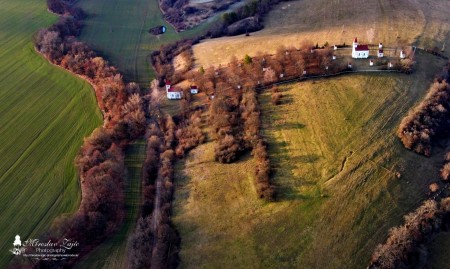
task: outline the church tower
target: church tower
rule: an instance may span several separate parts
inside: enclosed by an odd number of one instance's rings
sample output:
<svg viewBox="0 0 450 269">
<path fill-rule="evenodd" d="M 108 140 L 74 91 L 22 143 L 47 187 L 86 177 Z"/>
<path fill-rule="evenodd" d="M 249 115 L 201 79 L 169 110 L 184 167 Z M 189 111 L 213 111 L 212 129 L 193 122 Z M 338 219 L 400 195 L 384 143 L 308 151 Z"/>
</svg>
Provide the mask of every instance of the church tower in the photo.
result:
<svg viewBox="0 0 450 269">
<path fill-rule="evenodd" d="M 352 56 L 353 58 L 357 58 L 356 53 L 356 48 L 358 47 L 358 43 L 357 38 L 356 36 L 353 42 L 352 51 Z"/>
</svg>

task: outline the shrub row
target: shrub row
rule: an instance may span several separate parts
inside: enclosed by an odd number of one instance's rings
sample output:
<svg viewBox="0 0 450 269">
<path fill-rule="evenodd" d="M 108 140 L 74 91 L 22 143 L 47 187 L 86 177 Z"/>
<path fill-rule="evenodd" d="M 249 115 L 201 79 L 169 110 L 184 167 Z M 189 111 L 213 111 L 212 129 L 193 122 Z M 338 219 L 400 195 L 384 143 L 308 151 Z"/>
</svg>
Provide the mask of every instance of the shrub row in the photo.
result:
<svg viewBox="0 0 450 269">
<path fill-rule="evenodd" d="M 129 268 L 175 268 L 178 264 L 178 250 L 180 238 L 170 221 L 171 207 L 171 202 L 173 194 L 173 163 L 175 159 L 175 154 L 172 149 L 175 142 L 175 124 L 169 115 L 165 118 L 160 119 L 158 123 L 151 126 L 148 133 L 149 137 L 147 143 L 147 156 L 143 168 L 143 178 L 144 192 L 142 213 L 137 226 L 133 234 L 129 239 L 128 258 Z"/>
<path fill-rule="evenodd" d="M 377 246 L 374 252 L 368 269 L 420 268 L 424 268 L 427 262 L 428 252 L 426 244 L 431 241 L 434 235 L 443 229 L 448 229 L 450 217 L 450 198 L 445 198 L 439 203 L 433 200 L 427 200 L 417 209 L 404 217 L 404 224 L 398 227 L 395 227 L 390 230 L 389 235 L 385 243 Z"/>
<path fill-rule="evenodd" d="M 420 154 L 427 156 L 431 156 L 431 145 L 434 138 L 448 132 L 450 125 L 450 88 L 446 81 L 436 81 L 430 88 L 423 101 L 416 107 L 402 120 L 398 129 L 397 134 L 406 148 L 410 149 Z"/>
<path fill-rule="evenodd" d="M 255 183 L 258 196 L 270 201 L 274 199 L 275 193 L 275 188 L 270 182 L 270 162 L 267 151 L 267 144 L 260 132 L 261 126 L 259 105 L 254 88 L 246 88 L 243 90 L 238 90 L 228 89 L 217 92 L 210 106 L 210 121 L 212 136 L 216 139 L 215 154 L 216 160 L 223 163 L 229 163 L 234 161 L 247 150 L 251 150 L 256 162 L 255 173 Z"/>
<path fill-rule="evenodd" d="M 275 198 L 275 187 L 271 184 L 270 179 L 271 168 L 270 161 L 267 150 L 267 143 L 260 133 L 261 128 L 260 111 L 260 107 L 254 90 L 248 90 L 243 94 L 240 111 L 243 122 L 243 137 L 245 148 L 252 149 L 252 154 L 254 157 L 256 162 L 255 171 L 255 182 L 257 193 L 259 197 L 272 202 Z"/>
</svg>

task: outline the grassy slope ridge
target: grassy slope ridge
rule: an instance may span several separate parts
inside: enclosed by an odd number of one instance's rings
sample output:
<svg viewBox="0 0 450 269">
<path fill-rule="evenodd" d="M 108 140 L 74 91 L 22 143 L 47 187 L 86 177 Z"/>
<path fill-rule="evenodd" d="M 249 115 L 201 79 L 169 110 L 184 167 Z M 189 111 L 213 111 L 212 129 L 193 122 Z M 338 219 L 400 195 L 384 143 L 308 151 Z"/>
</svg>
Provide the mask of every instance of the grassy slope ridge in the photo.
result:
<svg viewBox="0 0 450 269">
<path fill-rule="evenodd" d="M 184 38 L 195 36 L 204 30 L 207 24 L 195 28 L 178 34 L 162 17 L 157 0 L 134 0 L 130 1 L 116 0 L 99 0 L 95 1 L 81 0 L 77 4 L 86 11 L 89 15 L 85 22 L 80 39 L 99 51 L 115 66 L 124 74 L 126 79 L 138 82 L 142 85 L 148 87 L 150 80 L 154 77 L 152 68 L 148 63 L 148 56 L 152 50 L 157 50 L 161 45 L 171 43 Z M 148 33 L 148 29 L 158 25 L 165 25 L 167 29 L 166 33 L 157 37 Z"/>
<path fill-rule="evenodd" d="M 405 150 L 396 138 L 395 131 L 402 116 L 423 97 L 435 73 L 444 63 L 438 60 L 429 61 L 425 54 L 419 54 L 417 59 L 428 66 L 411 75 L 352 75 L 281 86 L 284 102 L 281 106 L 274 107 L 270 102 L 270 94 L 266 93 L 260 97 L 263 109 L 264 132 L 269 142 L 269 149 L 274 168 L 274 182 L 279 185 L 280 202 L 264 204 L 256 200 L 254 190 L 246 186 L 253 176 L 251 170 L 242 165 L 250 161 L 244 161 L 231 166 L 214 163 L 212 150 L 206 145 L 194 150 L 185 163 L 179 163 L 179 169 L 184 172 L 176 180 L 176 196 L 173 220 L 182 237 L 181 268 L 365 268 L 375 245 L 383 242 L 389 228 L 402 222 L 402 216 L 415 208 L 426 195 L 427 183 L 438 178 L 436 167 L 440 165 L 444 149 L 437 147 L 433 158 L 426 158 Z M 401 173 L 401 180 L 394 177 L 397 171 Z"/>
<path fill-rule="evenodd" d="M 141 190 L 141 173 L 142 167 L 145 157 L 146 145 L 146 141 L 141 139 L 133 142 L 128 146 L 125 153 L 126 155 L 125 162 L 128 173 L 126 177 L 127 180 L 125 189 L 126 205 L 126 215 L 124 224 L 120 227 L 119 231 L 100 245 L 77 264 L 76 268 L 103 268 L 107 269 L 118 268 L 116 269 L 126 268 L 127 264 L 127 242 L 128 237 L 134 229 L 141 204 L 140 200 Z"/>
<path fill-rule="evenodd" d="M 90 134 L 95 127 L 101 125 L 101 116 L 91 87 L 85 82 L 58 68 L 51 65 L 34 51 L 32 37 L 37 30 L 54 22 L 56 17 L 48 13 L 45 1 L 17 0 L 0 0 L 0 157 L 0 195 L 1 199 L 0 212 L 0 254 L 0 267 L 4 268 L 13 255 L 8 255 L 14 235 L 18 234 L 25 238 L 39 235 L 52 223 L 53 219 L 63 213 L 74 211 L 78 206 L 80 194 L 74 163 L 74 159 L 84 137 Z"/>
<path fill-rule="evenodd" d="M 301 42 L 308 40 L 316 44 L 322 45 L 326 42 L 342 44 L 343 43 L 350 44 L 356 35 L 360 42 L 369 42 L 373 44 L 381 42 L 389 46 L 406 43 L 413 43 L 423 47 L 434 46 L 441 48 L 447 42 L 447 48 L 450 42 L 450 22 L 447 17 L 450 9 L 450 2 L 445 0 L 427 0 L 423 1 L 413 0 L 399 0 L 395 1 L 385 0 L 374 1 L 368 0 L 354 1 L 356 0 L 311 1 L 295 0 L 278 4 L 265 18 L 265 28 L 258 32 L 252 33 L 250 37 L 241 36 L 231 37 L 226 37 L 204 41 L 194 47 L 195 57 L 199 65 L 206 66 L 227 62 L 233 54 L 242 59 L 245 54 L 253 55 L 258 51 L 275 51 L 280 44 L 299 47 Z M 450 55 L 450 49 L 447 49 L 445 54 Z"/>
</svg>

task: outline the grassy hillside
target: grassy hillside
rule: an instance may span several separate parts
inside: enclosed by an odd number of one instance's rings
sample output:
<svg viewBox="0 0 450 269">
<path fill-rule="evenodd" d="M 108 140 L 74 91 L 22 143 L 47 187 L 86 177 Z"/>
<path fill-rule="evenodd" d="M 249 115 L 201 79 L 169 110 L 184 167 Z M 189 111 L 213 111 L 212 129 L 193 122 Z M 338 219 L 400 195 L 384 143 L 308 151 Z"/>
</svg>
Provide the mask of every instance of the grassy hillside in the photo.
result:
<svg viewBox="0 0 450 269">
<path fill-rule="evenodd" d="M 450 257 L 449 253 L 450 249 L 450 233 L 448 232 L 443 232 L 438 234 L 436 239 L 433 243 L 431 249 L 431 261 L 432 268 L 439 269 L 439 268 L 446 269 L 450 268 Z"/>
<path fill-rule="evenodd" d="M 96 50 L 101 51 L 106 58 L 114 65 L 118 67 L 124 74 L 127 79 L 136 81 L 148 87 L 149 82 L 153 77 L 153 71 L 148 63 L 148 56 L 152 50 L 158 49 L 162 44 L 166 44 L 174 42 L 180 39 L 196 35 L 203 31 L 206 24 L 196 28 L 178 34 L 162 17 L 157 1 L 139 0 L 124 1 L 122 0 L 99 0 L 95 1 L 81 0 L 77 4 L 89 14 L 89 18 L 85 20 L 86 25 L 83 29 L 80 39 L 92 46 Z M 149 29 L 158 25 L 163 25 L 167 27 L 167 32 L 161 36 L 157 37 L 148 33 Z"/>
<path fill-rule="evenodd" d="M 120 229 L 115 235 L 99 246 L 82 260 L 81 262 L 77 264 L 76 268 L 92 268 L 101 269 L 99 268 L 111 269 L 115 268 L 119 269 L 126 268 L 127 262 L 127 240 L 129 235 L 134 229 L 141 204 L 140 202 L 141 186 L 141 171 L 145 156 L 146 145 L 144 140 L 137 140 L 127 147 L 125 163 L 127 167 L 127 178 L 125 194 L 126 200 L 126 210 L 127 214 L 124 223 Z"/>
<path fill-rule="evenodd" d="M 233 54 L 242 59 L 245 54 L 253 55 L 258 51 L 275 51 L 277 47 L 281 45 L 299 47 L 304 40 L 308 40 L 312 43 L 322 45 L 326 42 L 342 44 L 343 43 L 350 44 L 356 35 L 361 42 L 376 44 L 380 42 L 390 46 L 415 43 L 420 46 L 436 46 L 440 48 L 445 44 L 450 45 L 450 22 L 447 17 L 450 9 L 450 2 L 445 0 L 430 1 L 403 0 L 393 1 L 385 0 L 373 1 L 367 0 L 357 1 L 353 0 L 313 1 L 294 0 L 278 4 L 265 18 L 265 28 L 258 32 L 252 33 L 250 37 L 241 36 L 220 38 L 205 41 L 194 47 L 195 55 L 198 64 L 204 66 L 216 65 L 227 62 Z M 446 49 L 446 54 L 450 55 L 450 49 Z"/>
<path fill-rule="evenodd" d="M 275 203 L 263 203 L 257 200 L 250 184 L 253 176 L 252 159 L 245 159 L 231 166 L 214 163 L 212 144 L 206 144 L 192 151 L 186 161 L 178 164 L 179 175 L 176 181 L 176 195 L 173 220 L 182 237 L 181 268 L 365 268 L 376 244 L 384 241 L 389 228 L 402 222 L 402 216 L 416 207 L 426 195 L 428 182 L 436 180 L 444 149 L 437 147 L 432 158 L 420 156 L 404 149 L 395 136 L 397 125 L 408 109 L 423 97 L 435 73 L 442 65 L 443 61 L 427 61 L 427 56 L 420 54 L 418 59 L 429 64 L 412 75 L 351 75 L 282 86 L 283 104 L 275 107 L 270 102 L 270 93 L 264 93 L 260 98 L 263 109 L 264 134 L 269 142 L 269 150 L 274 169 L 273 179 L 279 190 L 279 201 Z"/>
<path fill-rule="evenodd" d="M 0 157 L 0 195 L 1 199 L 0 210 L 0 268 L 4 268 L 13 255 L 8 255 L 14 235 L 18 234 L 25 238 L 32 236 L 37 236 L 45 230 L 56 216 L 66 212 L 71 212 L 77 208 L 80 196 L 76 172 L 74 166 L 74 158 L 85 136 L 91 133 L 93 129 L 101 124 L 101 114 L 97 107 L 92 88 L 86 83 L 66 72 L 47 63 L 45 59 L 35 53 L 32 43 L 32 36 L 37 30 L 54 22 L 56 17 L 47 12 L 45 1 L 19 0 L 0 0 Z"/>
</svg>

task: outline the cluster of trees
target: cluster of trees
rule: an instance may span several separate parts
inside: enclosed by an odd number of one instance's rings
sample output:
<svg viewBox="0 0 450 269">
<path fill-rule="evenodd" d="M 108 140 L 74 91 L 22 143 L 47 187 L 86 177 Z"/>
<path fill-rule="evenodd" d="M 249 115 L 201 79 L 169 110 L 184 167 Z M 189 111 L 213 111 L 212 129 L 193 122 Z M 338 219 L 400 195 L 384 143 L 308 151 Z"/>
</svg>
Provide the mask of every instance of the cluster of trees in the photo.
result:
<svg viewBox="0 0 450 269">
<path fill-rule="evenodd" d="M 189 113 L 181 120 L 177 126 L 177 129 L 175 133 L 177 144 L 175 148 L 175 153 L 177 157 L 183 157 L 188 151 L 205 142 L 206 140 L 206 136 L 202 129 L 202 120 L 201 118 L 202 110 L 196 110 L 196 111 Z"/>
<path fill-rule="evenodd" d="M 158 75 L 159 86 L 162 87 L 165 80 L 169 80 L 173 83 L 179 82 L 182 78 L 184 73 L 188 70 L 192 68 L 194 64 L 192 48 L 193 45 L 199 42 L 200 38 L 196 38 L 192 39 L 188 39 L 179 41 L 178 42 L 161 46 L 160 50 L 152 52 L 151 57 L 151 62 L 153 67 Z M 176 56 L 182 54 L 183 54 L 186 62 L 186 69 L 175 72 L 173 65 L 173 60 Z"/>
<path fill-rule="evenodd" d="M 426 244 L 432 240 L 433 235 L 444 229 L 448 229 L 450 222 L 450 198 L 446 198 L 438 202 L 431 200 L 427 200 L 417 209 L 404 217 L 405 222 L 401 226 L 392 228 L 385 243 L 377 246 L 372 256 L 371 262 L 368 268 L 373 269 L 415 268 L 424 268 L 427 262 L 427 258 L 429 253 Z"/>
<path fill-rule="evenodd" d="M 432 139 L 439 135 L 441 135 L 448 132 L 450 125 L 449 116 L 450 118 L 450 87 L 446 81 L 436 81 L 430 88 L 424 100 L 416 107 L 402 120 L 397 132 L 398 137 L 400 138 L 405 147 L 425 156 L 430 156 Z"/>
<path fill-rule="evenodd" d="M 440 171 L 441 173 L 441 178 L 446 181 L 448 181 L 450 178 L 450 152 L 449 152 L 445 155 L 444 162 L 443 166 Z"/>
<path fill-rule="evenodd" d="M 159 0 L 160 7 L 163 12 L 165 20 L 172 24 L 177 31 L 180 31 L 188 28 L 188 21 L 193 19 L 197 21 L 200 21 L 207 18 L 216 12 L 227 9 L 231 5 L 239 0 L 226 0 L 214 1 L 211 3 L 194 4 L 190 5 L 190 0 Z"/>
<path fill-rule="evenodd" d="M 47 0 L 47 5 L 49 10 L 54 13 L 61 15 L 66 14 L 70 14 L 68 15 L 73 16 L 78 19 L 82 19 L 86 17 L 86 15 L 84 11 L 80 8 L 76 7 L 73 5 L 76 0 L 67 0 L 63 1 L 59 0 Z"/>
<path fill-rule="evenodd" d="M 55 225 L 59 234 L 79 241 L 84 247 L 79 251 L 82 256 L 116 230 L 122 221 L 125 213 L 123 188 L 125 172 L 124 157 L 124 149 L 131 140 L 135 139 L 143 134 L 147 125 L 140 88 L 136 83 L 125 83 L 117 69 L 109 65 L 103 58 L 99 57 L 86 45 L 76 39 L 80 32 L 84 12 L 72 5 L 74 1 L 48 0 L 48 6 L 51 11 L 61 15 L 57 23 L 45 29 L 40 30 L 35 38 L 35 48 L 51 62 L 64 68 L 87 80 L 93 85 L 98 103 L 103 112 L 105 124 L 95 130 L 84 142 L 76 159 L 76 165 L 79 172 L 82 195 L 82 199 L 79 209 L 73 216 L 58 220 Z M 43 261 L 38 266 L 50 266 Z"/>
</svg>

